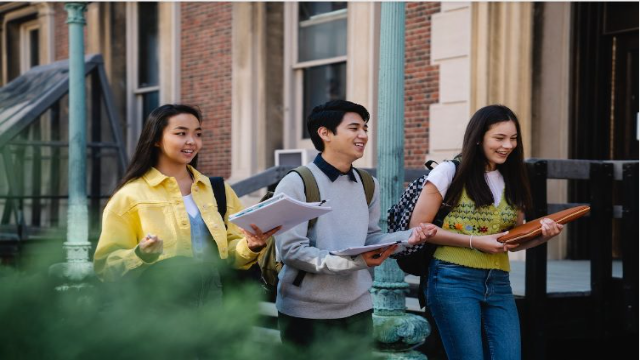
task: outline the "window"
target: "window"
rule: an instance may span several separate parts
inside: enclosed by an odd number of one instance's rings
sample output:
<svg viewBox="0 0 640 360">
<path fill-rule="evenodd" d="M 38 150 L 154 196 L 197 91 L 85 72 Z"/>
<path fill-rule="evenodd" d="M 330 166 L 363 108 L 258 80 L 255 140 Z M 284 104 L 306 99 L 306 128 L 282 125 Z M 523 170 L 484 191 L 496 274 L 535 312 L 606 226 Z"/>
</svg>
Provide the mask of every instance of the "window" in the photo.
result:
<svg viewBox="0 0 640 360">
<path fill-rule="evenodd" d="M 161 98 L 161 92 L 160 25 L 160 9 L 162 5 L 156 2 L 132 2 L 127 4 L 127 93 L 127 111 L 128 125 L 126 134 L 128 154 L 132 154 L 147 117 L 151 111 L 159 106 Z"/>
<path fill-rule="evenodd" d="M 2 47 L 4 61 L 2 68 L 4 83 L 7 83 L 26 72 L 33 67 L 41 64 L 40 59 L 40 24 L 35 14 L 31 13 L 26 16 L 19 14 L 15 17 L 6 21 L 2 29 L 4 33 Z"/>
<path fill-rule="evenodd" d="M 136 56 L 137 78 L 136 85 L 134 92 L 136 95 L 136 108 L 143 124 L 149 113 L 159 105 L 159 46 L 158 15 L 158 4 L 150 2 L 142 2 L 137 4 L 138 9 L 137 16 L 138 23 L 137 32 L 137 52 Z"/>
<path fill-rule="evenodd" d="M 293 51 L 294 56 L 293 67 L 295 83 L 295 91 L 302 96 L 297 97 L 294 117 L 298 122 L 296 137 L 303 139 L 310 139 L 306 126 L 306 117 L 315 106 L 330 100 L 346 98 L 347 60 L 347 2 L 302 2 L 297 4 L 297 10 L 295 14 L 297 18 L 296 40 L 297 50 Z"/>
<path fill-rule="evenodd" d="M 53 9 L 56 4 L 40 2 L 4 2 L 0 7 L 0 32 L 1 36 L 0 43 L 0 87 L 36 66 L 50 63 L 54 61 L 54 23 L 55 13 Z"/>
<path fill-rule="evenodd" d="M 22 53 L 20 63 L 21 73 L 26 73 L 30 68 L 40 65 L 40 43 L 39 39 L 40 33 L 40 26 L 38 21 L 32 21 L 22 25 L 20 29 L 20 40 Z"/>
</svg>

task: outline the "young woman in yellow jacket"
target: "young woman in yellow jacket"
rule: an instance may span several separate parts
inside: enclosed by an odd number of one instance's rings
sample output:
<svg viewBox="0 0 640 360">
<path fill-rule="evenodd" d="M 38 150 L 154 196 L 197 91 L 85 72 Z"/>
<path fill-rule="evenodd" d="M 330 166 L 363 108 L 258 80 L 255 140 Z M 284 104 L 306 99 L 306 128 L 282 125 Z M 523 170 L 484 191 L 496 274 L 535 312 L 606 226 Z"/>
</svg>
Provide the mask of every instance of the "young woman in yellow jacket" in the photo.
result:
<svg viewBox="0 0 640 360">
<path fill-rule="evenodd" d="M 195 164 L 197 155 L 202 146 L 201 114 L 197 109 L 184 105 L 164 105 L 152 111 L 147 120 L 125 176 L 109 201 L 103 213 L 102 231 L 94 257 L 94 267 L 99 278 L 110 282 L 127 276 L 137 277 L 168 259 L 179 258 L 195 263 L 216 263 L 215 259 L 228 259 L 237 268 L 246 269 L 256 261 L 259 253 L 266 245 L 265 240 L 279 229 L 277 228 L 264 233 L 254 226 L 255 233 L 246 232 L 228 221 L 228 215 L 242 210 L 239 199 L 229 185 L 225 184 L 227 207 L 225 219 L 220 216 L 209 179 L 189 164 Z"/>
</svg>

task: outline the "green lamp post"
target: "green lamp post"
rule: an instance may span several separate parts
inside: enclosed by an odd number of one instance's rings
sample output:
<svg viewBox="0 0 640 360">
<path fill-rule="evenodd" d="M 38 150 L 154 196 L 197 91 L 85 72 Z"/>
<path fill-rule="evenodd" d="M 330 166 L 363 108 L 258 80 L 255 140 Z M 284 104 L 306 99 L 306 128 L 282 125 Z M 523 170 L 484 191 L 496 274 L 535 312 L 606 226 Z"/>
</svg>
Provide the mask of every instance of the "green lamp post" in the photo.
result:
<svg viewBox="0 0 640 360">
<path fill-rule="evenodd" d="M 381 227 L 386 230 L 386 212 L 400 196 L 403 190 L 404 174 L 404 102 L 405 6 L 403 2 L 382 2 L 381 7 L 379 88 L 378 121 L 378 170 L 377 175 L 381 189 L 381 206 L 382 212 Z M 388 260 L 375 269 L 375 279 L 372 290 L 374 302 L 374 313 L 373 317 L 375 338 L 379 349 L 387 359 L 427 359 L 424 355 L 412 349 L 423 343 L 431 331 L 430 325 L 424 317 L 406 313 L 405 297 L 410 286 L 404 281 L 405 274 L 399 268 L 395 260 Z"/>
<path fill-rule="evenodd" d="M 93 275 L 93 268 L 89 254 L 92 245 L 88 240 L 89 224 L 86 185 L 86 101 L 85 78 L 84 34 L 86 3 L 65 3 L 65 9 L 68 13 L 67 24 L 69 24 L 69 125 L 68 204 L 67 239 L 63 246 L 66 252 L 66 262 L 53 265 L 50 272 L 63 279 L 63 284 L 57 289 L 64 290 L 86 286 L 82 281 Z"/>
</svg>

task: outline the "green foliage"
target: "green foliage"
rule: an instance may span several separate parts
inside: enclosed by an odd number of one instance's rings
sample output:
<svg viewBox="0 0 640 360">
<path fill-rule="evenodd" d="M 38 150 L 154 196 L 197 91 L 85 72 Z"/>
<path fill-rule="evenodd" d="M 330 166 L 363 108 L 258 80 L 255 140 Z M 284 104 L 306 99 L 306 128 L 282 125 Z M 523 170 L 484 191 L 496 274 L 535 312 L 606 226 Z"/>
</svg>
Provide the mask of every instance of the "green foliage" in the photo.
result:
<svg viewBox="0 0 640 360">
<path fill-rule="evenodd" d="M 199 279 L 193 269 L 169 269 L 177 282 L 167 281 L 166 272 L 157 278 L 148 277 L 112 284 L 96 282 L 85 288 L 62 291 L 54 290 L 59 283 L 43 271 L 30 272 L 0 267 L 0 340 L 0 359 L 238 359 L 298 359 L 333 358 L 367 359 L 372 357 L 365 341 L 350 339 L 343 334 L 328 334 L 325 341 L 302 351 L 285 346 L 270 338 L 265 338 L 255 327 L 261 323 L 258 304 L 263 294 L 255 284 L 225 283 L 223 299 L 213 297 L 202 302 L 202 284 L 198 281 L 200 288 L 180 284 L 194 284 L 187 279 Z M 217 290 L 219 283 L 214 282 L 212 286 Z"/>
</svg>

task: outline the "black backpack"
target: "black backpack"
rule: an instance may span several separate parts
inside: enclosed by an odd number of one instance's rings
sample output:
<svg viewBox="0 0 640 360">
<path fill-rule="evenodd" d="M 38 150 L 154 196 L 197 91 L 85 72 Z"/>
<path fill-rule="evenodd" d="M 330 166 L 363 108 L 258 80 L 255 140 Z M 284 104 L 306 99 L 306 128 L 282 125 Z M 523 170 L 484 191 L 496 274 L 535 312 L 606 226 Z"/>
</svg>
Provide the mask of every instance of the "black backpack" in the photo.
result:
<svg viewBox="0 0 640 360">
<path fill-rule="evenodd" d="M 428 242 L 423 244 L 407 248 L 403 252 L 393 255 L 401 269 L 406 273 L 413 275 L 420 276 L 420 282 L 418 298 L 421 307 L 425 307 L 424 291 L 430 263 L 437 246 Z M 411 217 L 421 192 L 427 182 L 428 172 L 427 174 L 413 181 L 403 193 L 399 201 L 388 210 L 387 225 L 389 233 L 400 231 L 408 230 Z M 440 208 L 433 221 L 433 224 L 441 228 L 445 217 L 446 217 L 452 208 L 443 203 Z M 428 161 L 425 165 L 430 172 L 432 170 L 434 161 Z M 457 170 L 459 163 L 459 158 L 452 160 Z"/>
</svg>

